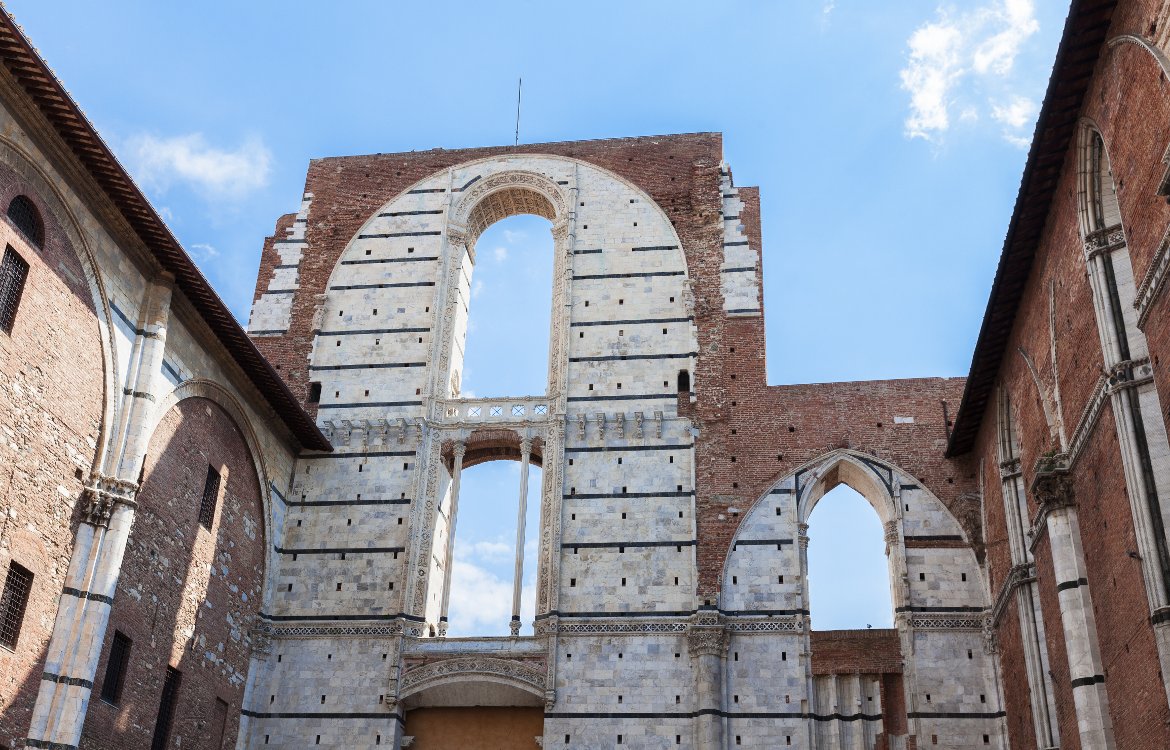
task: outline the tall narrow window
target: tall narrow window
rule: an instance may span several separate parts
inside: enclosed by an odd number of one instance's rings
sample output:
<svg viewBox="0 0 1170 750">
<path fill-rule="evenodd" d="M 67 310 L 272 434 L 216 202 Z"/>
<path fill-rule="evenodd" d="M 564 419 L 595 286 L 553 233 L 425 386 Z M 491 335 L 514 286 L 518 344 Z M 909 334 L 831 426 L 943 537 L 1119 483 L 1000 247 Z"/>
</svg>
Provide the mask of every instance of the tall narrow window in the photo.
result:
<svg viewBox="0 0 1170 750">
<path fill-rule="evenodd" d="M 44 238 L 43 222 L 41 220 L 39 212 L 33 203 L 27 196 L 18 195 L 10 202 L 7 212 L 7 216 L 11 223 L 34 245 L 43 248 Z"/>
<path fill-rule="evenodd" d="M 677 377 L 677 391 L 680 393 L 689 393 L 690 389 L 690 378 L 689 371 L 685 370 L 680 370 Z"/>
<path fill-rule="evenodd" d="M 0 268 L 0 329 L 7 333 L 11 333 L 29 269 L 28 263 L 12 248 L 8 247 L 5 251 Z"/>
<path fill-rule="evenodd" d="M 221 480 L 220 473 L 209 465 L 199 512 L 199 522 L 205 528 L 210 530 L 214 521 Z"/>
<path fill-rule="evenodd" d="M 34 576 L 29 570 L 11 561 L 5 580 L 3 592 L 0 596 L 0 645 L 11 650 L 16 648 Z"/>
<path fill-rule="evenodd" d="M 120 703 L 123 685 L 131 648 L 131 640 L 119 631 L 115 631 L 113 638 L 100 696 L 103 701 L 115 705 Z"/>
<path fill-rule="evenodd" d="M 224 740 L 226 733 L 226 726 L 228 714 L 228 703 L 217 697 L 215 701 L 213 718 L 211 722 L 213 735 L 213 747 L 217 750 L 222 750 Z"/>
<path fill-rule="evenodd" d="M 151 750 L 164 750 L 169 738 L 182 675 L 180 671 L 168 665 L 166 672 L 151 746 Z"/>
</svg>

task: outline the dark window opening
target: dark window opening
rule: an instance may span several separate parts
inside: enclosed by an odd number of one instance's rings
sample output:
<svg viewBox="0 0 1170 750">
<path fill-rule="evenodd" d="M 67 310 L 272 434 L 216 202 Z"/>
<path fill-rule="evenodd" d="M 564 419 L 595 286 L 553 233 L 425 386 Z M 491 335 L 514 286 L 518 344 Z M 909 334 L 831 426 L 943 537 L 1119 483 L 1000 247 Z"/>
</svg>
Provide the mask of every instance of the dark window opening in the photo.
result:
<svg viewBox="0 0 1170 750">
<path fill-rule="evenodd" d="M 44 241 L 44 230 L 40 214 L 35 205 L 27 196 L 17 195 L 11 202 L 7 211 L 8 220 L 36 247 L 43 247 Z"/>
<path fill-rule="evenodd" d="M 309 385 L 308 403 L 319 403 L 321 398 L 322 388 L 322 384 L 319 382 L 311 382 Z"/>
<path fill-rule="evenodd" d="M 685 370 L 680 370 L 677 377 L 677 391 L 680 393 L 690 393 L 690 378 L 689 371 Z"/>
<path fill-rule="evenodd" d="M 0 329 L 7 333 L 11 333 L 29 269 L 28 263 L 12 248 L 8 247 L 5 251 L 0 268 Z"/>
<path fill-rule="evenodd" d="M 34 575 L 21 565 L 11 561 L 5 580 L 3 592 L 0 596 L 0 645 L 11 650 L 15 650 L 23 621 Z"/>
<path fill-rule="evenodd" d="M 214 520 L 221 481 L 220 473 L 209 465 L 199 511 L 199 522 L 205 528 L 210 530 Z"/>
<path fill-rule="evenodd" d="M 122 690 L 131 647 L 131 640 L 119 631 L 115 631 L 111 647 L 100 696 L 102 700 L 113 705 L 118 705 L 122 694 Z"/>
<path fill-rule="evenodd" d="M 169 738 L 177 700 L 177 694 L 180 686 L 182 675 L 180 671 L 172 667 L 168 666 L 166 670 L 162 692 L 151 746 L 151 750 L 165 750 Z"/>
</svg>

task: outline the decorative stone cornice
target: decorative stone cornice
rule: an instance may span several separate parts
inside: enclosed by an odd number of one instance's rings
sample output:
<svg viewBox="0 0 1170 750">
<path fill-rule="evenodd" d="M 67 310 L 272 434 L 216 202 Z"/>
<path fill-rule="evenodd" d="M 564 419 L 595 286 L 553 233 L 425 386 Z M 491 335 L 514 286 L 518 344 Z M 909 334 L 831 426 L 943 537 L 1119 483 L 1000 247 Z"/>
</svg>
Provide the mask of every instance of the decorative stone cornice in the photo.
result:
<svg viewBox="0 0 1170 750">
<path fill-rule="evenodd" d="M 95 472 L 91 475 L 89 483 L 84 487 L 80 500 L 81 520 L 85 523 L 100 527 L 107 527 L 115 509 L 119 504 L 132 508 L 137 507 L 136 496 L 139 486 L 136 482 L 103 475 Z"/>
<path fill-rule="evenodd" d="M 466 678 L 489 676 L 520 684 L 543 697 L 546 692 L 546 677 L 544 669 L 516 660 L 479 656 L 467 656 L 434 661 L 408 670 L 400 677 L 400 698 L 423 689 L 431 684 Z"/>
</svg>

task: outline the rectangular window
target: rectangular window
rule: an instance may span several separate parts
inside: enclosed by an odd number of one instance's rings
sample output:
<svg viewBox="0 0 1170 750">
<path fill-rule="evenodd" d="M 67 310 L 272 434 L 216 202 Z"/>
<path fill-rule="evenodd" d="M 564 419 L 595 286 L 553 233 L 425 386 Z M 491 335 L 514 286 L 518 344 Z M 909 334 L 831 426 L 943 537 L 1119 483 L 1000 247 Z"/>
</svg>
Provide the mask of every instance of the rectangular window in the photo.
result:
<svg viewBox="0 0 1170 750">
<path fill-rule="evenodd" d="M 180 670 L 167 666 L 161 698 L 151 746 L 151 750 L 165 750 L 169 737 L 182 676 Z"/>
<path fill-rule="evenodd" d="M 220 474 L 213 467 L 209 465 L 199 512 L 199 521 L 202 526 L 210 530 L 214 520 L 221 480 Z"/>
<path fill-rule="evenodd" d="M 228 715 L 228 703 L 218 697 L 215 699 L 214 712 L 212 721 L 213 741 L 213 747 L 217 750 L 222 750 L 224 740 L 226 733 L 226 726 Z"/>
<path fill-rule="evenodd" d="M 15 650 L 18 640 L 33 580 L 33 574 L 15 562 L 11 562 L 6 576 L 3 591 L 0 595 L 0 645 L 11 650 Z"/>
<path fill-rule="evenodd" d="M 120 631 L 115 631 L 100 696 L 102 700 L 113 705 L 119 705 L 132 641 Z"/>
<path fill-rule="evenodd" d="M 11 247 L 7 247 L 0 265 L 0 329 L 7 333 L 11 333 L 29 269 L 28 263 Z"/>
</svg>

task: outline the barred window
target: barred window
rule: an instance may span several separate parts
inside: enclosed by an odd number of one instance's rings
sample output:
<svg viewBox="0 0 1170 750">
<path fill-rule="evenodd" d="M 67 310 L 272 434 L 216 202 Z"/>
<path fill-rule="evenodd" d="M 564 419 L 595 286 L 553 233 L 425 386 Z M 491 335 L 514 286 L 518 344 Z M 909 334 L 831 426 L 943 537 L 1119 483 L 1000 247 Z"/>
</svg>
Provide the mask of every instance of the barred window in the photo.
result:
<svg viewBox="0 0 1170 750">
<path fill-rule="evenodd" d="M 7 333 L 11 333 L 29 269 L 28 263 L 11 247 L 7 247 L 0 265 L 0 329 Z"/>
<path fill-rule="evenodd" d="M 221 481 L 220 473 L 213 467 L 209 465 L 199 512 L 199 523 L 210 531 L 214 520 Z"/>
<path fill-rule="evenodd" d="M 165 750 L 171 731 L 177 699 L 177 694 L 180 686 L 182 675 L 180 671 L 172 667 L 168 666 L 166 670 L 161 698 L 151 746 L 151 750 Z"/>
<path fill-rule="evenodd" d="M 18 195 L 11 202 L 7 211 L 8 220 L 36 247 L 43 247 L 44 241 L 44 233 L 43 224 L 39 212 L 33 202 L 26 195 Z"/>
<path fill-rule="evenodd" d="M 23 566 L 11 561 L 5 580 L 3 591 L 0 595 L 0 646 L 15 651 L 33 581 L 33 574 Z"/>
<path fill-rule="evenodd" d="M 115 631 L 100 696 L 103 701 L 115 705 L 119 704 L 131 647 L 131 640 L 120 631 Z"/>
</svg>

